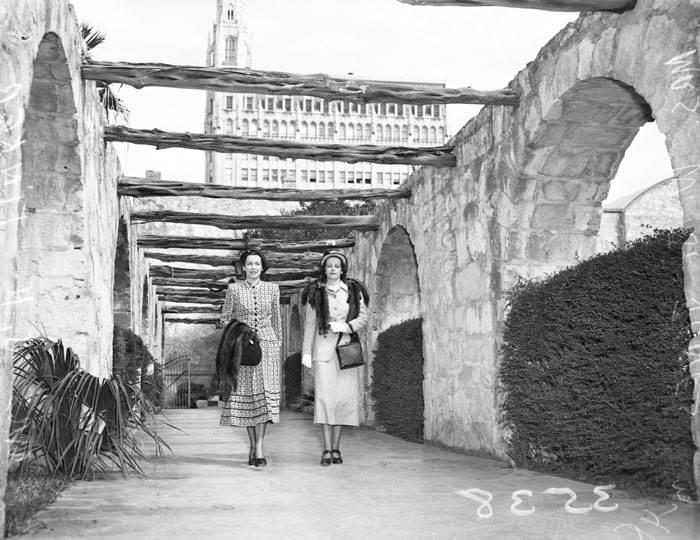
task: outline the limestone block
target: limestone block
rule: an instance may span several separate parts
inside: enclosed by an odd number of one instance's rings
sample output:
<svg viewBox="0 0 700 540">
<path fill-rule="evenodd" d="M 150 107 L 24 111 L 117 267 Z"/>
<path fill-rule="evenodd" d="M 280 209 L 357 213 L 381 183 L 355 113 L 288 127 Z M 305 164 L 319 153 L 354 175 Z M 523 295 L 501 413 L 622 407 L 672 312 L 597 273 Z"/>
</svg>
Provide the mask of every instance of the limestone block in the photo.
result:
<svg viewBox="0 0 700 540">
<path fill-rule="evenodd" d="M 593 76 L 600 77 L 609 75 L 612 69 L 615 49 L 615 38 L 617 32 L 615 28 L 607 28 L 600 35 L 594 47 L 591 69 Z"/>
<path fill-rule="evenodd" d="M 602 210 L 599 205 L 573 205 L 574 215 L 574 228 L 576 231 L 587 232 L 594 234 L 598 231 L 600 224 Z"/>
<path fill-rule="evenodd" d="M 490 296 L 490 279 L 487 268 L 484 268 L 484 263 L 474 262 L 467 265 L 462 269 L 457 271 L 455 278 L 455 298 L 465 298 L 471 300 L 486 298 Z"/>
<path fill-rule="evenodd" d="M 548 176 L 557 177 L 570 177 L 577 178 L 581 176 L 584 172 L 589 159 L 589 155 L 584 146 L 574 151 L 565 151 L 559 148 L 554 148 L 548 155 L 545 163 L 538 172 Z"/>
<path fill-rule="evenodd" d="M 467 307 L 466 314 L 465 328 L 469 334 L 485 334 L 493 331 L 493 308 L 491 302 L 484 302 Z"/>
<path fill-rule="evenodd" d="M 579 59 L 577 71 L 577 78 L 580 80 L 585 80 L 591 76 L 593 57 L 594 46 L 593 41 L 589 38 L 583 38 L 578 45 L 578 59 Z"/>
<path fill-rule="evenodd" d="M 533 228 L 538 228 L 550 230 L 561 230 L 569 228 L 572 224 L 572 213 L 569 204 L 550 204 L 538 204 L 534 212 L 532 223 Z"/>
<path fill-rule="evenodd" d="M 564 201 L 571 201 L 576 199 L 580 189 L 581 183 L 575 180 L 550 180 L 542 182 L 542 192 L 543 196 L 546 200 L 555 202 Z"/>
</svg>

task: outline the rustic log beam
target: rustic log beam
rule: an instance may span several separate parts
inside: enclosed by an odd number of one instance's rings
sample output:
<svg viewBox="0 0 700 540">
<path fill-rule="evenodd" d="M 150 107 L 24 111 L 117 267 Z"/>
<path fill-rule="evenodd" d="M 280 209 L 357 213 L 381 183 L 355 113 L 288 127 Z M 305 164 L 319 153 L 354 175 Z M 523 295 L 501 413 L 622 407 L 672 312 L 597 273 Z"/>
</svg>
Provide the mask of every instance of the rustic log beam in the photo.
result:
<svg viewBox="0 0 700 540">
<path fill-rule="evenodd" d="M 533 9 L 568 12 L 591 11 L 614 11 L 618 12 L 633 9 L 637 0 L 399 0 L 399 2 L 414 5 L 447 6 L 459 6 L 468 7 L 491 6 Z"/>
<path fill-rule="evenodd" d="M 151 279 L 151 284 L 158 287 L 194 287 L 203 289 L 207 289 L 211 291 L 225 291 L 228 285 L 226 282 L 219 282 L 207 280 L 180 278 L 168 278 L 156 277 Z"/>
<path fill-rule="evenodd" d="M 175 318 L 164 318 L 164 323 L 175 323 L 192 324 L 196 324 L 217 325 L 220 319 L 216 318 L 186 318 L 179 317 Z"/>
<path fill-rule="evenodd" d="M 337 215 L 259 215 L 239 216 L 183 212 L 166 210 L 156 210 L 158 211 L 137 212 L 131 213 L 131 223 L 165 222 L 208 225 L 231 230 L 239 229 L 290 228 L 308 229 L 327 228 L 353 229 L 359 231 L 373 231 L 379 229 L 379 219 L 375 216 L 363 215 L 359 216 Z"/>
<path fill-rule="evenodd" d="M 172 287 L 173 286 L 156 286 L 156 294 L 161 295 L 174 295 L 197 296 L 212 298 L 224 298 L 225 294 L 225 289 L 213 290 L 198 288 Z"/>
<path fill-rule="evenodd" d="M 155 259 L 165 262 L 176 262 L 194 264 L 202 264 L 219 267 L 232 267 L 232 263 L 233 257 L 227 256 L 201 255 L 189 253 L 185 254 L 181 253 L 160 253 L 149 251 L 144 251 L 144 257 Z M 292 267 L 317 272 L 319 269 L 318 264 L 321 258 L 320 254 L 309 252 L 304 253 L 297 253 L 283 254 L 273 253 L 265 254 L 267 261 L 271 267 Z"/>
<path fill-rule="evenodd" d="M 204 270 L 188 268 L 184 268 L 162 265 L 152 265 L 149 270 L 149 276 L 153 278 L 182 278 L 207 280 L 214 281 L 219 279 L 232 278 L 232 271 L 227 270 L 211 269 Z M 302 279 L 306 277 L 315 277 L 315 273 L 296 271 L 292 269 L 271 269 L 263 276 L 263 280 L 277 282 L 282 281 Z"/>
<path fill-rule="evenodd" d="M 238 187 L 213 184 L 205 184 L 190 182 L 164 181 L 157 181 L 139 177 L 121 177 L 118 183 L 118 195 L 135 197 L 198 196 L 210 198 L 297 201 L 337 200 L 356 200 L 402 198 L 410 198 L 411 192 L 410 188 L 387 189 L 332 189 L 310 190 L 283 188 Z"/>
<path fill-rule="evenodd" d="M 161 314 L 191 314 L 195 313 L 218 317 L 220 314 L 220 309 L 213 305 L 207 306 L 186 306 L 188 305 L 174 306 L 164 306 L 161 310 Z"/>
<path fill-rule="evenodd" d="M 492 91 L 475 90 L 470 87 L 450 89 L 435 85 L 412 85 L 408 83 L 337 78 L 322 74 L 304 75 L 270 71 L 263 71 L 234 67 L 230 68 L 174 65 L 157 63 L 101 62 L 91 61 L 82 65 L 81 74 L 84 79 L 125 84 L 138 88 L 150 86 L 208 90 L 232 93 L 249 93 L 273 95 L 298 95 L 313 96 L 330 101 L 339 100 L 363 103 L 376 102 L 419 104 L 463 104 L 518 105 L 518 94 L 513 90 L 508 88 Z"/>
<path fill-rule="evenodd" d="M 158 294 L 158 300 L 167 302 L 180 303 L 212 304 L 213 305 L 223 305 L 224 301 L 224 295 L 220 294 L 220 298 L 201 297 L 185 295 L 163 294 Z"/>
<path fill-rule="evenodd" d="M 165 132 L 157 129 L 149 130 L 142 130 L 121 126 L 105 126 L 104 131 L 104 141 L 124 142 L 154 146 L 158 149 L 173 148 L 184 148 L 225 153 L 239 153 L 264 155 L 295 159 L 305 159 L 319 161 L 338 161 L 350 163 L 365 162 L 385 164 L 406 164 L 420 166 L 454 167 L 456 163 L 453 147 L 448 145 L 432 147 L 413 147 L 301 143 L 296 141 L 236 137 L 232 135 Z"/>
<path fill-rule="evenodd" d="M 192 248 L 211 249 L 242 250 L 248 248 L 255 248 L 270 252 L 286 253 L 301 252 L 315 252 L 322 253 L 330 249 L 350 248 L 354 246 L 355 242 L 353 238 L 346 238 L 322 240 L 302 241 L 294 243 L 284 242 L 279 240 L 251 238 L 247 241 L 239 238 L 235 239 L 210 237 L 167 236 L 155 235 L 144 235 L 137 238 L 137 247 L 142 248 L 173 248 L 188 249 Z"/>
</svg>

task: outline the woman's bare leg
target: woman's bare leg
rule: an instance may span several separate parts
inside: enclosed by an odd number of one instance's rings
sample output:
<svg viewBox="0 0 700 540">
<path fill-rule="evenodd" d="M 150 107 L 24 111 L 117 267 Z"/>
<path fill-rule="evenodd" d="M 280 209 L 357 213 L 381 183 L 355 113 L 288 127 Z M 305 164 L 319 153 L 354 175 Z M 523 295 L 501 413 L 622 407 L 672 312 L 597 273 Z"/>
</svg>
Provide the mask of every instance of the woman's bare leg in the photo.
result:
<svg viewBox="0 0 700 540">
<path fill-rule="evenodd" d="M 255 458 L 264 458 L 264 450 L 263 446 L 267 423 L 263 422 L 255 425 L 254 427 L 255 437 Z"/>
<path fill-rule="evenodd" d="M 342 430 L 342 425 L 332 425 L 332 445 L 329 449 L 335 450 L 339 450 L 340 443 Z"/>
</svg>

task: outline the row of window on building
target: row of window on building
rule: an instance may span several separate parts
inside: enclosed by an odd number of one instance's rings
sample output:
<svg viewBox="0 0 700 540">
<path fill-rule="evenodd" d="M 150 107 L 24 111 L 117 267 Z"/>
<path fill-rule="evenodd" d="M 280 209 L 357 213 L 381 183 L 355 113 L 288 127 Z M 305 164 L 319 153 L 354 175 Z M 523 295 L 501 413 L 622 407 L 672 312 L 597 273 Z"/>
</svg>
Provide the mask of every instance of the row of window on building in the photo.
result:
<svg viewBox="0 0 700 540">
<path fill-rule="evenodd" d="M 296 183 L 298 179 L 301 183 L 332 183 L 362 185 L 398 185 L 407 177 L 407 173 L 391 172 L 374 172 L 315 170 L 303 170 L 299 171 L 291 170 L 244 168 L 240 170 L 240 182 L 245 183 L 258 183 L 258 175 L 263 183 L 271 182 Z M 226 179 L 231 180 L 232 169 L 228 168 L 225 172 Z"/>
<path fill-rule="evenodd" d="M 301 122 L 289 121 L 265 120 L 261 123 L 255 120 L 242 119 L 238 131 L 242 137 L 255 136 L 270 137 L 274 139 L 329 139 L 345 141 L 370 140 L 373 135 L 377 140 L 388 141 L 409 141 L 409 134 L 413 142 L 424 143 L 441 143 L 446 139 L 445 127 L 411 126 L 405 125 L 376 124 L 373 129 L 372 124 L 350 123 Z M 234 123 L 232 119 L 227 119 L 225 123 L 225 134 L 234 136 Z"/>
<path fill-rule="evenodd" d="M 437 104 L 423 105 L 408 105 L 392 103 L 376 103 L 370 104 L 341 101 L 327 101 L 320 98 L 273 96 L 261 96 L 245 95 L 243 101 L 243 111 L 254 111 L 261 110 L 271 112 L 297 112 L 331 114 L 335 113 L 342 114 L 368 115 L 374 113 L 374 115 L 403 117 L 407 116 L 439 118 L 444 115 L 443 106 Z M 234 110 L 234 95 L 226 95 L 225 100 L 225 109 Z"/>
</svg>

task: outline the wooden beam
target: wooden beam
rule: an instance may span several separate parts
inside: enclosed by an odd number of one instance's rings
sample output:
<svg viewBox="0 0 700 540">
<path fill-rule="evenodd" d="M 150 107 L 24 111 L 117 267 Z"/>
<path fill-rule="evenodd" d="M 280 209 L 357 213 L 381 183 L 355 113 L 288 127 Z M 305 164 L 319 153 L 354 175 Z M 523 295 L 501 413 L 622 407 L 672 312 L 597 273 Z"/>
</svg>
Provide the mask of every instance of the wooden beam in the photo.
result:
<svg viewBox="0 0 700 540">
<path fill-rule="evenodd" d="M 217 318 L 220 314 L 220 309 L 218 309 L 214 306 L 185 306 L 187 305 L 175 306 L 165 306 L 161 309 L 161 313 L 166 314 L 187 314 L 200 313 L 204 315 L 216 316 Z"/>
<path fill-rule="evenodd" d="M 161 295 L 176 295 L 197 296 L 213 298 L 224 298 L 225 294 L 225 289 L 215 290 L 213 291 L 208 289 L 165 286 L 156 286 L 156 294 Z"/>
<path fill-rule="evenodd" d="M 158 253 L 150 251 L 144 251 L 144 257 L 155 259 L 165 262 L 178 262 L 192 264 L 203 264 L 218 267 L 232 267 L 232 263 L 233 257 L 227 256 L 220 256 L 200 255 L 189 253 Z M 321 256 L 316 253 L 309 252 L 305 253 L 294 253 L 286 254 L 270 253 L 265 255 L 267 260 L 271 267 L 280 267 L 295 268 L 318 272 Z"/>
<path fill-rule="evenodd" d="M 167 302 L 180 303 L 212 304 L 216 306 L 223 305 L 225 296 L 221 293 L 220 298 L 212 298 L 208 296 L 204 297 L 191 296 L 187 295 L 162 294 L 158 294 L 158 300 Z"/>
<path fill-rule="evenodd" d="M 220 319 L 216 318 L 186 318 L 179 317 L 175 318 L 164 318 L 164 323 L 175 323 L 194 324 L 198 324 L 217 325 Z"/>
<path fill-rule="evenodd" d="M 353 229 L 359 231 L 374 231 L 379 229 L 379 221 L 376 216 L 320 215 L 260 215 L 240 216 L 183 212 L 167 210 L 146 211 L 131 213 L 131 223 L 165 222 L 208 225 L 231 230 L 276 228 L 274 229 L 293 228 L 306 229 L 329 228 Z"/>
<path fill-rule="evenodd" d="M 263 71 L 234 67 L 230 68 L 174 65 L 157 63 L 102 62 L 92 61 L 82 64 L 81 73 L 84 79 L 125 84 L 138 88 L 150 86 L 208 90 L 231 93 L 251 93 L 273 95 L 298 95 L 313 96 L 330 101 L 337 100 L 365 103 L 376 102 L 419 104 L 467 104 L 518 105 L 518 94 L 513 90 L 508 88 L 492 91 L 477 90 L 470 87 L 449 89 L 441 85 L 426 85 L 385 81 L 360 80 L 331 77 L 324 74 L 304 75 L 270 71 Z"/>
<path fill-rule="evenodd" d="M 194 287 L 206 289 L 213 291 L 225 291 L 228 285 L 226 282 L 219 282 L 208 280 L 181 278 L 172 278 L 152 277 L 151 280 L 152 285 L 160 287 L 164 286 L 169 287 Z"/>
<path fill-rule="evenodd" d="M 149 270 L 149 276 L 153 278 L 193 278 L 213 281 L 232 277 L 232 271 L 228 270 L 210 269 L 205 270 L 188 268 L 184 268 L 162 265 L 152 265 Z M 308 276 L 316 276 L 313 273 L 296 271 L 292 269 L 271 269 L 262 277 L 266 281 L 271 281 L 275 282 L 302 279 Z"/>
<path fill-rule="evenodd" d="M 269 252 L 289 253 L 298 252 L 315 252 L 322 253 L 331 249 L 350 248 L 354 246 L 355 242 L 353 238 L 346 238 L 322 240 L 302 241 L 293 243 L 277 240 L 252 238 L 248 240 L 236 238 L 197 237 L 157 235 L 144 235 L 137 238 L 137 247 L 142 248 L 172 248 L 189 249 L 193 248 L 208 249 L 242 250 L 248 248 L 256 248 Z"/>
<path fill-rule="evenodd" d="M 624 11 L 634 8 L 636 0 L 399 0 L 400 2 L 413 5 L 448 6 L 462 6 L 467 7 L 490 6 L 533 9 L 568 12 L 591 11 Z"/>
<path fill-rule="evenodd" d="M 317 161 L 338 161 L 350 163 L 365 162 L 385 164 L 406 164 L 420 166 L 455 167 L 456 161 L 452 146 L 418 147 L 324 144 L 302 143 L 298 141 L 249 138 L 215 134 L 165 132 L 157 129 L 149 130 L 142 130 L 121 126 L 105 126 L 104 131 L 104 140 L 154 146 L 158 149 L 173 148 L 184 148 L 225 153 L 239 153 L 264 155 L 295 159 L 305 159 Z"/>
<path fill-rule="evenodd" d="M 210 198 L 271 200 L 292 201 L 343 200 L 357 200 L 403 198 L 409 198 L 411 194 L 410 188 L 386 189 L 330 189 L 312 190 L 281 188 L 238 187 L 213 184 L 205 184 L 189 182 L 165 181 L 159 181 L 138 177 L 121 177 L 118 183 L 118 195 L 136 197 L 197 196 Z"/>
</svg>

